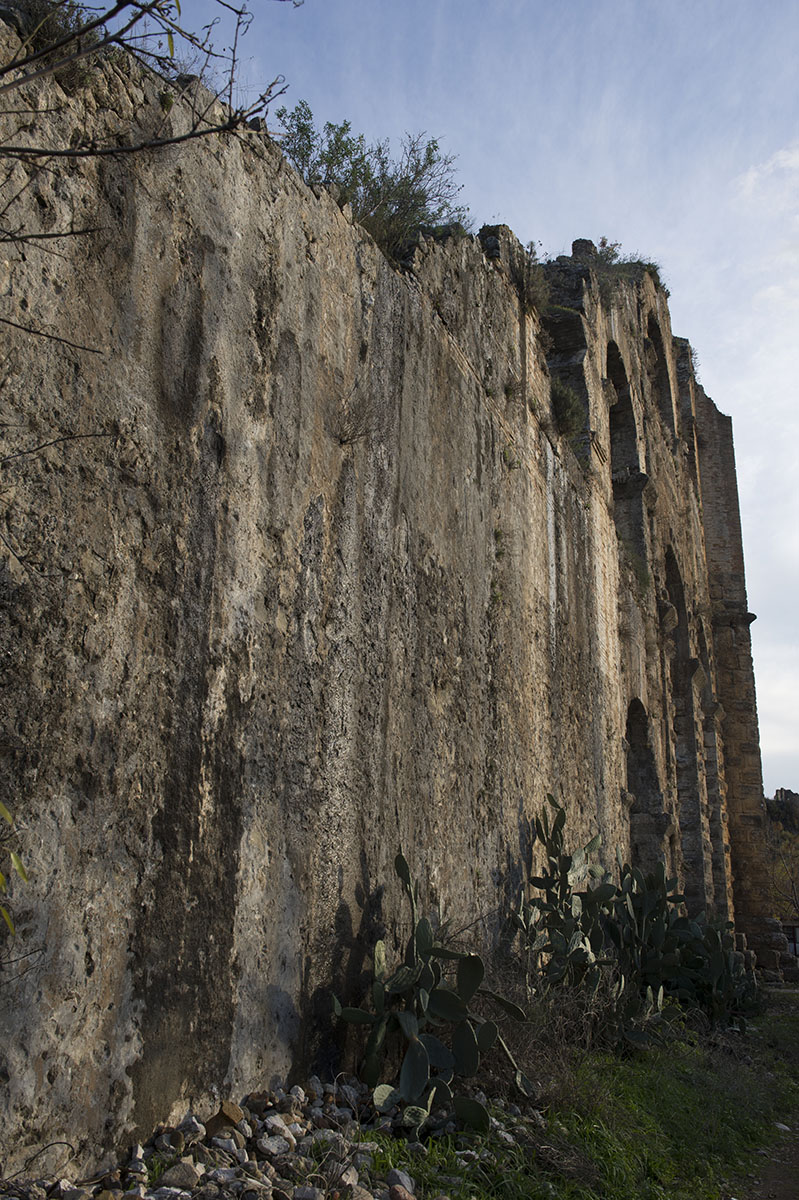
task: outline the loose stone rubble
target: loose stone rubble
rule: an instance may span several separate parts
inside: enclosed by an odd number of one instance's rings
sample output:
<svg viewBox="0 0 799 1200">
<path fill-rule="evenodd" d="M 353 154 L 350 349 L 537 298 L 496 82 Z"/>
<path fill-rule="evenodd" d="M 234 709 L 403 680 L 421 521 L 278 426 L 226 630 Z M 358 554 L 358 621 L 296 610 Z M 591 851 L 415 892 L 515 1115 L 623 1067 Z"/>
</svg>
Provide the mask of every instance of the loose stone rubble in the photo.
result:
<svg viewBox="0 0 799 1200">
<path fill-rule="evenodd" d="M 413 1200 L 417 1193 L 416 1180 L 404 1171 L 393 1169 L 384 1174 L 374 1167 L 375 1144 L 363 1139 L 366 1132 L 408 1135 L 397 1107 L 384 1114 L 373 1107 L 370 1090 L 354 1078 L 324 1084 L 313 1075 L 306 1086 L 250 1093 L 240 1104 L 224 1100 L 217 1113 L 203 1124 L 189 1111 L 176 1127 L 159 1126 L 145 1145 L 136 1144 L 116 1168 L 103 1170 L 90 1177 L 0 1178 L 0 1196 L 24 1200 L 224 1200 L 229 1197 L 239 1200 Z M 538 1111 L 525 1118 L 517 1106 L 498 1100 L 491 1105 L 504 1118 L 491 1117 L 493 1134 L 505 1145 L 516 1145 L 516 1133 L 531 1122 L 540 1127 L 545 1121 Z M 465 1166 L 479 1158 L 467 1134 L 456 1156 Z M 457 1133 L 456 1125 L 441 1112 L 432 1136 Z M 429 1150 L 420 1142 L 409 1142 L 407 1148 L 414 1157 L 425 1157 Z M 438 1200 L 447 1200 L 444 1188 L 457 1180 L 443 1176 Z M 486 1104 L 485 1094 L 477 1093 L 476 1098 Z"/>
</svg>

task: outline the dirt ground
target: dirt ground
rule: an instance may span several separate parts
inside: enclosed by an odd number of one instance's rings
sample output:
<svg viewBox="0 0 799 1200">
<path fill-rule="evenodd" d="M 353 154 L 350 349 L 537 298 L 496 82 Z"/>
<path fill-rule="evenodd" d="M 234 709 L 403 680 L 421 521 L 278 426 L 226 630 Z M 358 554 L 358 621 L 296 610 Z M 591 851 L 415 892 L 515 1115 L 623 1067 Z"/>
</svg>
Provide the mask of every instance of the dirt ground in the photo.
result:
<svg viewBox="0 0 799 1200">
<path fill-rule="evenodd" d="M 767 1150 L 755 1155 L 751 1168 L 753 1179 L 736 1191 L 730 1192 L 730 1200 L 799 1200 L 799 1124 L 794 1116 L 786 1120 L 792 1131 L 779 1133 L 779 1139 Z M 799 1008 L 799 989 L 780 989 L 778 1003 Z M 795 1062 L 799 1070 L 799 1056 Z"/>
<path fill-rule="evenodd" d="M 791 1134 L 783 1134 L 784 1141 L 769 1150 L 768 1157 L 760 1158 L 752 1165 L 757 1177 L 743 1193 L 733 1193 L 729 1200 L 799 1200 L 799 1133 L 794 1129 Z M 763 1165 L 759 1168 L 756 1163 L 760 1161 Z"/>
</svg>

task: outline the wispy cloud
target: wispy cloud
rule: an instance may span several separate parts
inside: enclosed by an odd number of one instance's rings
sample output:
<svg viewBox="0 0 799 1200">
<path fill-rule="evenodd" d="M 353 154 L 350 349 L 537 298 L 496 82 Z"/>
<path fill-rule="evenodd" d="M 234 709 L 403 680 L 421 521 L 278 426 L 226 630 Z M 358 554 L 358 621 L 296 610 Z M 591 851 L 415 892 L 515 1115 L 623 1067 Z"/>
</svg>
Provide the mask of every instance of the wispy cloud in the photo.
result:
<svg viewBox="0 0 799 1200">
<path fill-rule="evenodd" d="M 797 188 L 799 181 L 799 140 L 793 144 L 779 150 L 770 156 L 765 162 L 751 167 L 741 175 L 738 181 L 739 198 L 746 204 L 766 205 L 773 211 L 796 210 L 798 201 Z"/>
</svg>

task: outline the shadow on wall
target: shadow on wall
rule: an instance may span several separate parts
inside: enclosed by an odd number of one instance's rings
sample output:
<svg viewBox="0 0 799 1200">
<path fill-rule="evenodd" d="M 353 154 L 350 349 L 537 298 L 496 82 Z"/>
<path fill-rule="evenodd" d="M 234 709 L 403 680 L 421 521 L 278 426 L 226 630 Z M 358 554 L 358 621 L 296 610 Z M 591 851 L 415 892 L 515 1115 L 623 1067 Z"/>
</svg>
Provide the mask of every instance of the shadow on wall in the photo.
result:
<svg viewBox="0 0 799 1200">
<path fill-rule="evenodd" d="M 289 1078 L 291 1083 L 304 1081 L 311 1072 L 326 1078 L 335 1078 L 343 1063 L 352 1060 L 350 1041 L 358 1032 L 343 1022 L 334 1021 L 332 999 L 333 994 L 346 997 L 355 1005 L 364 997 L 372 978 L 372 956 L 375 942 L 387 934 L 383 915 L 384 885 L 371 886 L 366 852 L 362 849 L 360 856 L 361 879 L 355 888 L 354 897 L 359 913 L 357 931 L 351 906 L 342 898 L 338 905 L 333 923 L 334 945 L 325 948 L 325 958 L 334 966 L 330 982 L 308 991 L 308 981 L 313 976 L 314 953 L 305 956 L 301 1011 L 307 1015 L 299 1028 L 299 1035 L 295 1041 L 296 1049 Z M 344 869 L 339 867 L 339 891 L 344 887 Z"/>
<path fill-rule="evenodd" d="M 265 1003 L 274 1028 L 277 1040 L 286 1045 L 293 1045 L 297 1043 L 301 1029 L 301 1021 L 300 1014 L 291 996 L 285 989 L 269 984 L 264 990 Z M 271 1088 L 283 1086 L 285 1077 L 279 1073 L 271 1076 L 269 1082 Z"/>
<path fill-rule="evenodd" d="M 312 1072 L 323 1078 L 333 1078 L 357 1059 L 362 1031 L 357 1026 L 335 1019 L 333 1012 L 333 994 L 342 998 L 347 1005 L 372 1007 L 367 998 L 374 976 L 373 958 L 376 941 L 386 938 L 391 942 L 393 932 L 387 929 L 384 914 L 385 884 L 370 887 L 367 855 L 360 851 L 361 880 L 355 887 L 353 907 L 342 898 L 335 913 L 333 946 L 325 948 L 326 957 L 333 967 L 329 983 L 308 991 L 308 982 L 313 976 L 314 954 L 308 953 L 305 958 L 303 991 L 299 1010 L 306 1015 L 299 1027 L 289 1082 L 302 1084 Z M 524 797 L 519 797 L 520 852 L 515 858 L 507 848 L 505 871 L 498 867 L 493 873 L 493 884 L 501 891 L 502 901 L 488 910 L 475 910 L 475 921 L 495 926 L 494 936 L 487 939 L 500 957 L 509 950 L 508 935 L 515 938 L 515 931 L 507 920 L 507 913 L 517 908 L 519 894 L 533 871 L 535 834 L 533 821 L 524 813 Z M 400 918 L 398 956 L 404 956 L 406 939 L 411 930 L 409 913 L 406 908 L 407 923 Z M 435 910 L 436 904 L 427 894 L 427 903 L 420 903 L 420 912 Z M 423 896 L 428 890 L 429 879 L 420 876 L 419 883 Z M 280 997 L 279 1003 L 285 1007 L 287 996 L 278 989 L 273 989 Z M 344 868 L 339 868 L 339 888 L 343 887 Z M 359 911 L 357 930 L 354 915 L 355 905 Z M 446 893 L 439 899 L 446 908 Z M 452 935 L 457 944 L 457 931 Z"/>
</svg>

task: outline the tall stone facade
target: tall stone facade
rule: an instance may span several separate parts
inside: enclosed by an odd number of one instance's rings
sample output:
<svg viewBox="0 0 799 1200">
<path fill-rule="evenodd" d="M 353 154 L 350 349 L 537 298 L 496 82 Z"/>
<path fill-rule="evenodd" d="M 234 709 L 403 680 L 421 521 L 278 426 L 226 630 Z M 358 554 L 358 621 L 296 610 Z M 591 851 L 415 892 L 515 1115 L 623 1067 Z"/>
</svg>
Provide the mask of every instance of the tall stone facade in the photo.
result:
<svg viewBox="0 0 799 1200">
<path fill-rule="evenodd" d="M 573 259 L 550 266 L 555 304 L 545 319 L 555 342 L 548 364 L 555 375 L 563 375 L 585 394 L 591 431 L 586 447 L 591 473 L 604 479 L 604 498 L 613 517 L 620 553 L 619 641 L 623 701 L 627 706 L 626 767 L 631 856 L 645 866 L 661 858 L 682 878 L 690 907 L 736 922 L 760 951 L 767 948 L 769 908 L 763 824 L 764 805 L 749 625 L 754 618 L 747 608 L 731 420 L 719 412 L 694 377 L 689 342 L 671 336 L 664 294 L 642 268 L 640 288 L 625 289 L 591 243 L 575 242 Z M 578 328 L 575 310 L 581 313 L 583 337 Z"/>
<path fill-rule="evenodd" d="M 601 830 L 608 862 L 617 848 L 645 867 L 662 858 L 684 881 L 689 901 L 756 933 L 765 900 L 758 889 L 759 756 L 730 426 L 694 381 L 688 344 L 672 337 L 666 296 L 650 273 L 607 278 L 586 242 L 549 268 L 552 300 L 543 317 L 528 301 L 526 255 L 505 227 L 457 240 L 420 239 L 406 269 L 397 271 L 328 195 L 308 190 L 268 140 L 257 134 L 149 155 L 15 168 L 2 187 L 20 230 L 52 234 L 76 224 L 91 236 L 6 244 L 0 274 L 3 312 L 35 333 L 3 327 L 0 594 L 3 689 L 0 777 L 32 876 L 11 895 L 18 937 L 1 948 L 2 1160 L 16 1170 L 40 1144 L 68 1135 L 84 1161 L 191 1106 L 203 1114 L 219 1089 L 242 1093 L 337 1052 L 329 992 L 357 995 L 375 936 L 399 940 L 403 900 L 390 865 L 400 844 L 422 884 L 422 904 L 460 922 L 479 915 L 486 948 L 536 859 L 530 823 L 550 791 L 565 803 L 574 843 Z M 154 83 L 112 66 L 72 99 L 48 80 L 32 99 L 53 113 L 53 137 L 108 136 L 123 122 L 181 124 L 180 104 L 165 119 Z M 559 429 L 552 381 L 579 405 L 577 432 Z"/>
</svg>

